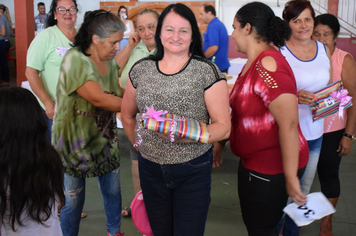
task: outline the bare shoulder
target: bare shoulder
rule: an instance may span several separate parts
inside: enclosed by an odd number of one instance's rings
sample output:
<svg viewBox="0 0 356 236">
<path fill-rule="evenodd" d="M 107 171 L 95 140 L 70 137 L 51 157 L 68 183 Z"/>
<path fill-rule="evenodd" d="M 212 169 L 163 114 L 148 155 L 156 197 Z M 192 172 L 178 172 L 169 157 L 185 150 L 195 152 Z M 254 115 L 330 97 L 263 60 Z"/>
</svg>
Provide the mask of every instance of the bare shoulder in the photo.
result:
<svg viewBox="0 0 356 236">
<path fill-rule="evenodd" d="M 277 70 L 277 64 L 275 60 L 272 56 L 266 56 L 264 57 L 263 57 L 261 61 L 262 63 L 262 65 L 266 70 L 274 72 Z"/>
</svg>

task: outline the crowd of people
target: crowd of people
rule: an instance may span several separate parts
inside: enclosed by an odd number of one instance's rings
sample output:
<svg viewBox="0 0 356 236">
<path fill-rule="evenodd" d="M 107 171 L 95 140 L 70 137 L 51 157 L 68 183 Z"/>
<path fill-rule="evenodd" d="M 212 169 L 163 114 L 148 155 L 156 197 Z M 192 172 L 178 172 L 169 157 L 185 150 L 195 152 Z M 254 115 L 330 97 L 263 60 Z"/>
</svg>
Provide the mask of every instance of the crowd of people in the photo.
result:
<svg viewBox="0 0 356 236">
<path fill-rule="evenodd" d="M 288 215 L 283 215 L 283 208 L 292 201 L 303 207 L 317 171 L 322 192 L 335 208 L 340 194 L 339 168 L 342 157 L 350 153 L 356 124 L 356 106 L 345 109 L 342 117 L 337 113 L 313 122 L 310 106 L 315 102 L 313 93 L 336 81 L 341 81 L 356 105 L 356 63 L 350 54 L 336 47 L 336 40 L 341 28 L 336 17 L 330 14 L 316 16 L 310 2 L 305 0 L 292 0 L 285 4 L 282 17 L 276 16 L 270 7 L 260 2 L 247 3 L 239 9 L 233 19 L 232 37 L 237 51 L 246 55 L 247 60 L 229 95 L 225 74 L 230 66 L 227 56 L 228 35 L 225 27 L 216 16 L 215 7 L 206 4 L 199 8 L 199 19 L 208 26 L 203 38 L 199 30 L 196 16 L 190 8 L 181 3 L 171 4 L 160 13 L 152 9 L 143 9 L 133 22 L 129 20 L 127 7 L 120 6 L 117 15 L 104 10 L 88 11 L 80 28 L 75 28 L 78 9 L 77 0 L 53 0 L 47 16 L 43 3 L 38 4 L 39 15 L 46 18 L 46 29 L 36 36 L 28 49 L 26 75 L 35 96 L 24 88 L 9 87 L 0 89 L 0 173 L 3 184 L 0 188 L 0 235 L 78 235 L 85 200 L 86 178 L 97 177 L 99 188 L 103 198 L 108 236 L 121 236 L 121 216 L 131 216 L 131 207 L 122 207 L 120 183 L 120 153 L 117 134 L 116 114 L 121 111 L 121 120 L 128 139 L 131 143 L 129 147 L 134 193 L 142 192 L 150 226 L 154 236 L 185 235 L 198 236 L 204 233 L 210 202 L 212 168 L 222 165 L 225 146 L 229 142 L 232 153 L 241 159 L 238 168 L 238 192 L 243 220 L 249 236 L 299 236 L 299 228 Z M 194 121 L 206 128 L 207 142 L 201 142 L 172 134 L 176 125 L 188 119 Z M 0 4 L 0 44 L 1 54 L 11 46 L 8 39 L 11 23 L 5 15 L 8 8 Z M 172 122 L 169 131 L 153 131 L 143 125 L 149 118 L 158 121 Z M 332 214 L 321 219 L 319 236 L 332 236 Z M 1 58 L 1 83 L 7 83 L 8 69 Z"/>
</svg>

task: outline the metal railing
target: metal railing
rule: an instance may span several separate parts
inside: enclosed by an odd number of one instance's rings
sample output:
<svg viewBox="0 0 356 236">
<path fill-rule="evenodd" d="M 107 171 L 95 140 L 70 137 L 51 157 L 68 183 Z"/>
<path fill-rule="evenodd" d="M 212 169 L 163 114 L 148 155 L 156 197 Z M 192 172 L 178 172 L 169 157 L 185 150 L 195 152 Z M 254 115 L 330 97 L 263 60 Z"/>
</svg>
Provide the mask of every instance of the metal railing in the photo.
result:
<svg viewBox="0 0 356 236">
<path fill-rule="evenodd" d="M 338 12 L 337 16 L 339 20 L 341 27 L 345 29 L 346 31 L 350 32 L 351 36 L 354 37 L 356 36 L 356 1 L 354 0 L 339 0 L 338 3 Z M 323 14 L 328 12 L 328 0 L 311 0 L 313 7 L 314 8 L 316 12 Z"/>
</svg>

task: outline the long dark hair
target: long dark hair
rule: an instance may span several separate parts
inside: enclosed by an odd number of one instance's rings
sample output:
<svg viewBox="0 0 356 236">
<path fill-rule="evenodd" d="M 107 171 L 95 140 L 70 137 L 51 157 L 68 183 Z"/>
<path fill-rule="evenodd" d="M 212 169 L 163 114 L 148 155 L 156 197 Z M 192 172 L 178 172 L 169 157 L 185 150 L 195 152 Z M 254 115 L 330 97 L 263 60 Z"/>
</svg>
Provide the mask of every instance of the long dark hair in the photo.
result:
<svg viewBox="0 0 356 236">
<path fill-rule="evenodd" d="M 126 15 L 128 20 L 128 11 L 126 7 L 124 6 L 120 6 L 118 10 L 117 16 L 118 15 L 120 18 L 120 11 L 121 9 L 125 9 L 126 11 Z"/>
<path fill-rule="evenodd" d="M 52 3 L 51 4 L 49 14 L 48 12 L 47 25 L 48 27 L 53 26 L 57 24 L 57 20 L 53 17 L 55 17 L 54 14 L 56 10 L 56 9 L 58 6 L 58 1 L 60 0 L 52 0 Z M 77 1 L 76 0 L 72 0 L 76 8 L 78 9 Z"/>
<path fill-rule="evenodd" d="M 257 40 L 261 40 L 268 43 L 273 42 L 274 45 L 278 47 L 284 46 L 285 42 L 289 39 L 291 34 L 291 30 L 287 22 L 276 16 L 270 7 L 263 3 L 259 2 L 252 2 L 245 5 L 238 10 L 235 17 L 240 24 L 242 29 L 248 22 L 252 28 L 256 30 Z"/>
<path fill-rule="evenodd" d="M 192 29 L 192 41 L 189 48 L 189 51 L 192 56 L 196 55 L 198 56 L 205 57 L 203 52 L 202 45 L 202 40 L 195 16 L 191 9 L 185 5 L 180 3 L 172 4 L 166 7 L 163 11 L 158 19 L 157 27 L 155 36 L 156 46 L 156 53 L 149 58 L 157 61 L 163 59 L 164 51 L 163 46 L 160 38 L 162 27 L 163 22 L 168 13 L 172 12 L 171 11 L 176 13 L 185 19 L 189 21 Z"/>
<path fill-rule="evenodd" d="M 24 213 L 37 222 L 43 224 L 52 215 L 52 208 L 58 200 L 64 204 L 65 199 L 63 189 L 63 166 L 59 155 L 46 139 L 46 134 L 47 126 L 40 105 L 32 93 L 25 89 L 18 87 L 0 88 L 0 193 L 0 208 L 2 223 L 4 223 L 4 218 L 9 218 L 9 224 L 15 232 L 16 221 L 22 227 L 21 215 Z"/>
<path fill-rule="evenodd" d="M 92 43 L 92 37 L 94 34 L 100 36 L 98 37 L 102 40 L 111 36 L 111 35 L 120 31 L 123 32 L 126 30 L 126 26 L 120 19 L 118 16 L 104 10 L 96 10 L 89 13 L 84 19 L 84 21 L 79 31 L 75 37 L 75 41 L 73 46 L 78 46 L 83 54 L 87 56 L 91 56 L 85 52 Z"/>
</svg>

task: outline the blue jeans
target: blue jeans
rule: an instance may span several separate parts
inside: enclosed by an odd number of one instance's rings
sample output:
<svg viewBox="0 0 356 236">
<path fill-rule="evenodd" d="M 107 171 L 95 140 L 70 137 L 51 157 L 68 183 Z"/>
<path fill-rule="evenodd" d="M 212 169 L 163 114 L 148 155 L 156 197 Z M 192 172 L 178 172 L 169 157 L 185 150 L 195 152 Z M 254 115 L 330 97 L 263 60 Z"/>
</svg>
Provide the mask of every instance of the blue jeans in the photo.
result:
<svg viewBox="0 0 356 236">
<path fill-rule="evenodd" d="M 65 203 L 62 208 L 60 214 L 62 231 L 64 236 L 77 236 L 79 231 L 79 226 L 83 207 L 85 199 L 85 178 L 76 178 L 64 173 L 64 183 Z M 102 194 L 106 217 L 107 230 L 110 234 L 114 235 L 120 232 L 121 220 L 121 201 L 120 178 L 120 170 L 119 168 L 98 178 L 98 184 Z"/>
<path fill-rule="evenodd" d="M 7 51 L 10 49 L 11 45 L 10 41 L 6 39 L 1 39 L 0 42 L 0 71 L 1 75 L 0 79 L 5 82 L 9 82 L 10 77 L 9 76 L 9 68 L 7 58 Z"/>
<path fill-rule="evenodd" d="M 305 194 L 309 194 L 310 189 L 314 179 L 318 163 L 320 153 L 321 149 L 323 135 L 321 137 L 315 140 L 306 141 L 308 142 L 309 152 L 309 160 L 304 173 L 300 181 L 302 192 Z M 287 215 L 286 214 L 283 229 L 283 236 L 298 236 L 300 227 L 297 226 L 291 218 Z M 280 222 L 279 226 L 283 226 L 283 218 L 281 222 Z M 289 198 L 288 205 L 291 201 Z"/>
<path fill-rule="evenodd" d="M 154 235 L 159 236 L 203 236 L 205 228 L 210 200 L 212 163 L 213 159 L 212 148 L 204 154 L 188 162 L 180 164 L 164 165 L 157 164 L 143 158 L 140 153 L 138 155 L 140 180 L 145 204 L 150 224 Z"/>
<path fill-rule="evenodd" d="M 51 134 L 52 130 L 53 120 L 52 120 L 49 118 L 48 117 L 46 114 L 45 110 L 42 107 L 42 112 L 44 116 L 47 127 L 47 129 L 46 133 L 47 139 L 49 142 L 50 144 L 51 142 Z"/>
<path fill-rule="evenodd" d="M 128 45 L 129 39 L 127 38 L 123 38 L 120 42 L 120 48 L 119 52 L 118 50 L 116 54 L 120 52 L 126 45 L 127 43 Z"/>
</svg>

